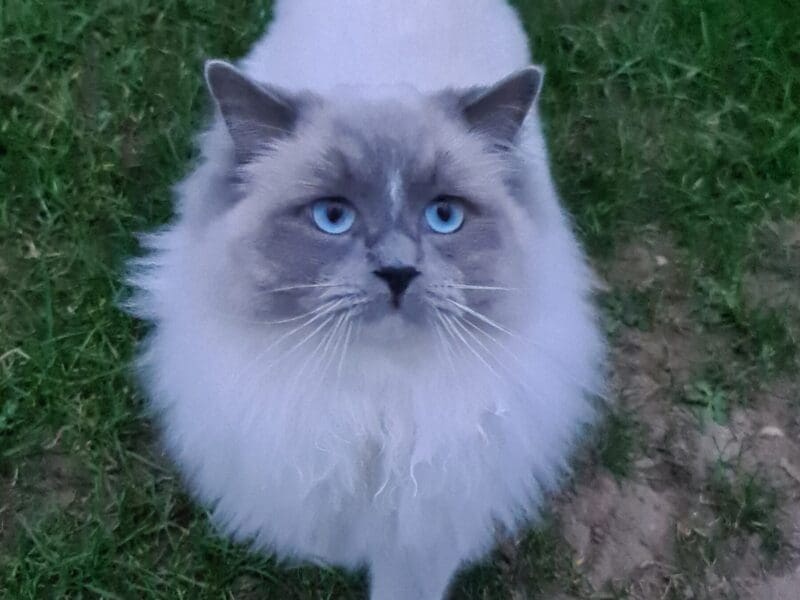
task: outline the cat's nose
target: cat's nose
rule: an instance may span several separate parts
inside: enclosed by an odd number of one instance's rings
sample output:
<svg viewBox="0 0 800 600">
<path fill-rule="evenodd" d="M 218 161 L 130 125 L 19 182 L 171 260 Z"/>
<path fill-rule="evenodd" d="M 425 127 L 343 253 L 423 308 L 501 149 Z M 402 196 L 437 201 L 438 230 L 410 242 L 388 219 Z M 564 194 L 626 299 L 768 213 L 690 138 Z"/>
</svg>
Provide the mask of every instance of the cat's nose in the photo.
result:
<svg viewBox="0 0 800 600">
<path fill-rule="evenodd" d="M 399 307 L 400 298 L 406 290 L 411 282 L 420 272 L 416 268 L 408 266 L 400 266 L 398 267 L 383 267 L 372 272 L 376 275 L 376 276 L 385 281 L 391 291 L 392 297 L 392 303 L 395 307 Z"/>
</svg>

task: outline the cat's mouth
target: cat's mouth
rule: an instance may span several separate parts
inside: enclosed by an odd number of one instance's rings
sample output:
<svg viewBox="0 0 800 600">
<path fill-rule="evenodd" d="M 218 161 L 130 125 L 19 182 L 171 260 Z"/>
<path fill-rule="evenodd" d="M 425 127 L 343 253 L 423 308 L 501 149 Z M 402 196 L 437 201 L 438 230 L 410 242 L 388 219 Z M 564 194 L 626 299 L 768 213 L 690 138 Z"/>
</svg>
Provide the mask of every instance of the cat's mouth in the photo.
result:
<svg viewBox="0 0 800 600">
<path fill-rule="evenodd" d="M 400 298 L 390 295 L 381 294 L 366 304 L 362 312 L 362 318 L 366 328 L 379 327 L 387 323 L 395 324 L 399 327 L 415 328 L 424 322 L 427 308 L 426 304 L 418 294 L 405 294 Z"/>
</svg>

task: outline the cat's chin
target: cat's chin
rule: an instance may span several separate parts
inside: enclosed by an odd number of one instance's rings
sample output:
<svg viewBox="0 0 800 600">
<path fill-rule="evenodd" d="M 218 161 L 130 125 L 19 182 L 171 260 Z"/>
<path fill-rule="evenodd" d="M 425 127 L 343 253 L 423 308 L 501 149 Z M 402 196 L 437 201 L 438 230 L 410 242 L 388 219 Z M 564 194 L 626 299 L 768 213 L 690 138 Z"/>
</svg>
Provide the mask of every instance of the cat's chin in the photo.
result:
<svg viewBox="0 0 800 600">
<path fill-rule="evenodd" d="M 397 307 L 382 303 L 372 306 L 362 314 L 362 335 L 359 336 L 365 344 L 382 346 L 384 347 L 388 344 L 406 343 L 411 344 L 418 341 L 423 337 L 428 329 L 425 325 L 427 321 L 423 305 L 412 302 L 406 302 Z"/>
<path fill-rule="evenodd" d="M 409 320 L 405 315 L 396 312 L 387 314 L 365 325 L 365 338 L 373 337 L 379 340 L 388 341 L 396 341 L 419 335 L 419 325 Z"/>
</svg>

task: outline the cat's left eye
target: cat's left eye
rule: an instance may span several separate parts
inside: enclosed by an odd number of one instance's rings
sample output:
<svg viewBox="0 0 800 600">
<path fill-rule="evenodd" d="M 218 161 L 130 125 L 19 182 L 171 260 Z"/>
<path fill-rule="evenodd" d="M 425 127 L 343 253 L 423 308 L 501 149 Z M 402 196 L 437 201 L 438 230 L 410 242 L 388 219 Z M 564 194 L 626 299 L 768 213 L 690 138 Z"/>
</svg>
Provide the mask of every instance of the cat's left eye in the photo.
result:
<svg viewBox="0 0 800 600">
<path fill-rule="evenodd" d="M 442 234 L 448 234 L 456 232 L 462 225 L 464 221 L 464 209 L 461 202 L 457 199 L 446 196 L 440 196 L 428 205 L 425 210 L 425 217 L 429 226 L 434 232 Z"/>
<path fill-rule="evenodd" d="M 355 220 L 355 211 L 344 199 L 333 198 L 318 200 L 312 205 L 312 217 L 317 227 L 324 232 L 335 235 L 343 234 L 351 228 Z"/>
</svg>

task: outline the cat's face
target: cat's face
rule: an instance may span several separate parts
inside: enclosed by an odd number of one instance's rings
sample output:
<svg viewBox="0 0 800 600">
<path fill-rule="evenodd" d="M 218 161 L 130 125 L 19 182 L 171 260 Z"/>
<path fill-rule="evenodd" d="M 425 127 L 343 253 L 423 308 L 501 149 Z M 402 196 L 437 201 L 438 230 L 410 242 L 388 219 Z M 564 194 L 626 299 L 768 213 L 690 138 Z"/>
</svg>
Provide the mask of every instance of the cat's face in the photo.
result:
<svg viewBox="0 0 800 600">
<path fill-rule="evenodd" d="M 230 238 L 231 268 L 236 270 L 253 315 L 265 321 L 292 324 L 314 319 L 331 327 L 358 316 L 364 338 L 396 338 L 439 327 L 451 335 L 471 335 L 468 322 L 483 319 L 503 322 L 521 282 L 520 222 L 526 215 L 513 193 L 519 175 L 512 145 L 515 133 L 538 89 L 538 71 L 489 91 L 499 97 L 489 98 L 477 91 L 410 97 L 403 101 L 292 96 L 252 84 L 228 66 L 215 63 L 219 72 L 209 71 L 209 83 L 235 142 L 242 197 L 222 220 Z"/>
</svg>

